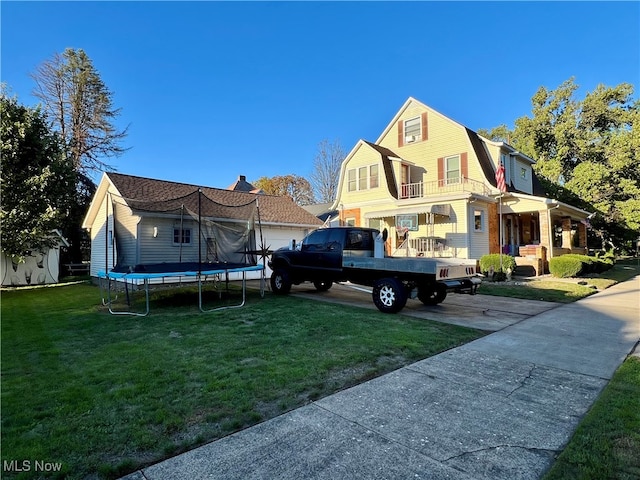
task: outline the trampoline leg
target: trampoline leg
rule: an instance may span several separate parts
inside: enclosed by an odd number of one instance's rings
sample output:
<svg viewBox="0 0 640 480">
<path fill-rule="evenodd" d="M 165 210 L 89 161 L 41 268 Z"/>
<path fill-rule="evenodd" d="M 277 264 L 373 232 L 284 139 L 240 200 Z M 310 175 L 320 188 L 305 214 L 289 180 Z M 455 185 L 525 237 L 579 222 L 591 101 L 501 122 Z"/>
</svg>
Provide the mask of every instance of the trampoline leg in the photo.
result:
<svg viewBox="0 0 640 480">
<path fill-rule="evenodd" d="M 142 317 L 148 315 L 150 311 L 149 292 L 149 280 L 144 278 L 145 292 L 145 297 L 146 311 L 143 313 L 134 312 L 130 311 L 115 311 L 111 308 L 110 289 L 109 287 L 109 301 L 108 305 L 109 311 L 112 315 L 121 315 L 138 316 Z M 127 292 L 127 303 L 130 307 L 129 299 L 127 283 L 127 279 L 124 278 L 125 285 L 125 289 Z"/>
<path fill-rule="evenodd" d="M 200 312 L 207 313 L 234 308 L 239 308 L 245 305 L 246 301 L 246 273 L 244 270 L 242 273 L 242 303 L 235 305 L 230 305 L 218 307 L 211 309 L 206 310 L 203 308 L 202 295 L 202 280 L 200 276 L 198 276 L 198 291 L 199 297 L 198 301 Z M 227 284 L 228 282 L 228 271 L 227 274 Z"/>
</svg>

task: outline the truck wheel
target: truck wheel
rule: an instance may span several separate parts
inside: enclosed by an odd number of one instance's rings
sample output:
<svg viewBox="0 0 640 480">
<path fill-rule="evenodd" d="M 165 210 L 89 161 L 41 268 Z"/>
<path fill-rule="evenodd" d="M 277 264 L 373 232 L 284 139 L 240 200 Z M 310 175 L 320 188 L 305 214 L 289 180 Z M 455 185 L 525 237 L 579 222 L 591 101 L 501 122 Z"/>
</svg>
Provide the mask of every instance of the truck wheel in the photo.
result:
<svg viewBox="0 0 640 480">
<path fill-rule="evenodd" d="M 379 310 L 384 313 L 397 313 L 406 305 L 407 297 L 406 290 L 402 282 L 394 278 L 383 278 L 375 282 L 372 293 L 374 303 Z"/>
<path fill-rule="evenodd" d="M 314 281 L 313 283 L 315 287 L 318 291 L 325 291 L 329 290 L 332 286 L 333 282 L 331 281 Z"/>
<path fill-rule="evenodd" d="M 282 270 L 275 270 L 272 274 L 270 278 L 270 283 L 272 291 L 276 294 L 284 295 L 289 293 L 292 284 L 289 275 L 286 271 Z"/>
<path fill-rule="evenodd" d="M 423 304 L 428 305 L 435 305 L 440 303 L 445 300 L 447 293 L 446 288 L 442 285 L 427 285 L 423 286 L 420 286 L 418 290 L 418 298 Z"/>
</svg>

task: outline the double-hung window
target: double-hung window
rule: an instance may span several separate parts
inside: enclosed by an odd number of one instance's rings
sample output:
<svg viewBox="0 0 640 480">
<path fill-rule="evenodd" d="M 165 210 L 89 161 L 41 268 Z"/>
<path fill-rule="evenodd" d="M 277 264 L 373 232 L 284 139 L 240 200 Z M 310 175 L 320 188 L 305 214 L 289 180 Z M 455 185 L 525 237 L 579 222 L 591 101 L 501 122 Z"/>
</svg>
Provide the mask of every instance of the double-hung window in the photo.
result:
<svg viewBox="0 0 640 480">
<path fill-rule="evenodd" d="M 453 184 L 461 182 L 461 169 L 460 158 L 459 154 L 454 156 L 446 157 L 445 160 L 445 174 L 446 184 Z"/>
<path fill-rule="evenodd" d="M 356 171 L 355 169 L 352 169 L 348 170 L 348 190 L 349 192 L 354 191 L 356 191 L 357 187 L 356 180 Z"/>
<path fill-rule="evenodd" d="M 409 119 L 404 122 L 404 127 L 405 143 L 410 143 L 421 140 L 421 117 L 414 117 L 416 118 Z"/>
<path fill-rule="evenodd" d="M 368 181 L 367 175 L 368 169 L 365 165 L 365 167 L 359 167 L 358 170 L 358 189 L 361 190 L 366 190 L 367 188 L 367 179 Z"/>
<path fill-rule="evenodd" d="M 369 188 L 377 188 L 379 185 L 379 169 L 377 164 L 376 164 L 369 166 Z"/>
<path fill-rule="evenodd" d="M 404 139 L 405 143 L 415 142 L 422 139 L 422 134 L 421 136 L 422 129 L 422 125 L 420 122 L 420 117 L 416 117 L 404 121 Z"/>
<path fill-rule="evenodd" d="M 376 164 L 354 168 L 347 171 L 347 191 L 352 192 L 365 190 L 379 187 L 379 165 L 377 164 Z"/>
</svg>

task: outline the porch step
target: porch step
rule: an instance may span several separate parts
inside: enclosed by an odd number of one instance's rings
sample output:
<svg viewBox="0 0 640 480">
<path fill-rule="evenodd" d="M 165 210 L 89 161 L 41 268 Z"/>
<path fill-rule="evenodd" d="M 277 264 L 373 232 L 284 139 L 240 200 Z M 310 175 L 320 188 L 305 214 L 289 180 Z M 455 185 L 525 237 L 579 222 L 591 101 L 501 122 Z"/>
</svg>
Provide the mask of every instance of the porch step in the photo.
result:
<svg viewBox="0 0 640 480">
<path fill-rule="evenodd" d="M 517 276 L 521 276 L 526 277 L 536 276 L 536 272 L 535 268 L 531 265 L 517 265 L 513 274 Z"/>
</svg>

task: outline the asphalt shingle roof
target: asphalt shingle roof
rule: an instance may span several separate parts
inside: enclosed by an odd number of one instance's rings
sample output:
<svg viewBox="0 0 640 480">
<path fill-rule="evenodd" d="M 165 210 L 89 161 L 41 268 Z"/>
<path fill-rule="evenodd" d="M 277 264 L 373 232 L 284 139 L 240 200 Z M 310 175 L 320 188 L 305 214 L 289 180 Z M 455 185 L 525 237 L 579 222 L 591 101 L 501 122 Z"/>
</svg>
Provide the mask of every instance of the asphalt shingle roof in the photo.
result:
<svg viewBox="0 0 640 480">
<path fill-rule="evenodd" d="M 106 174 L 122 196 L 123 200 L 133 209 L 159 213 L 179 208 L 181 204 L 193 212 L 198 212 L 198 189 L 202 189 L 202 194 L 200 206 L 202 215 L 223 218 L 238 218 L 238 209 L 233 207 L 248 205 L 258 198 L 258 203 L 261 221 L 267 223 L 296 224 L 310 226 L 323 224 L 320 220 L 293 202 L 290 198 L 286 197 L 229 190 L 148 178 L 110 172 Z"/>
</svg>

